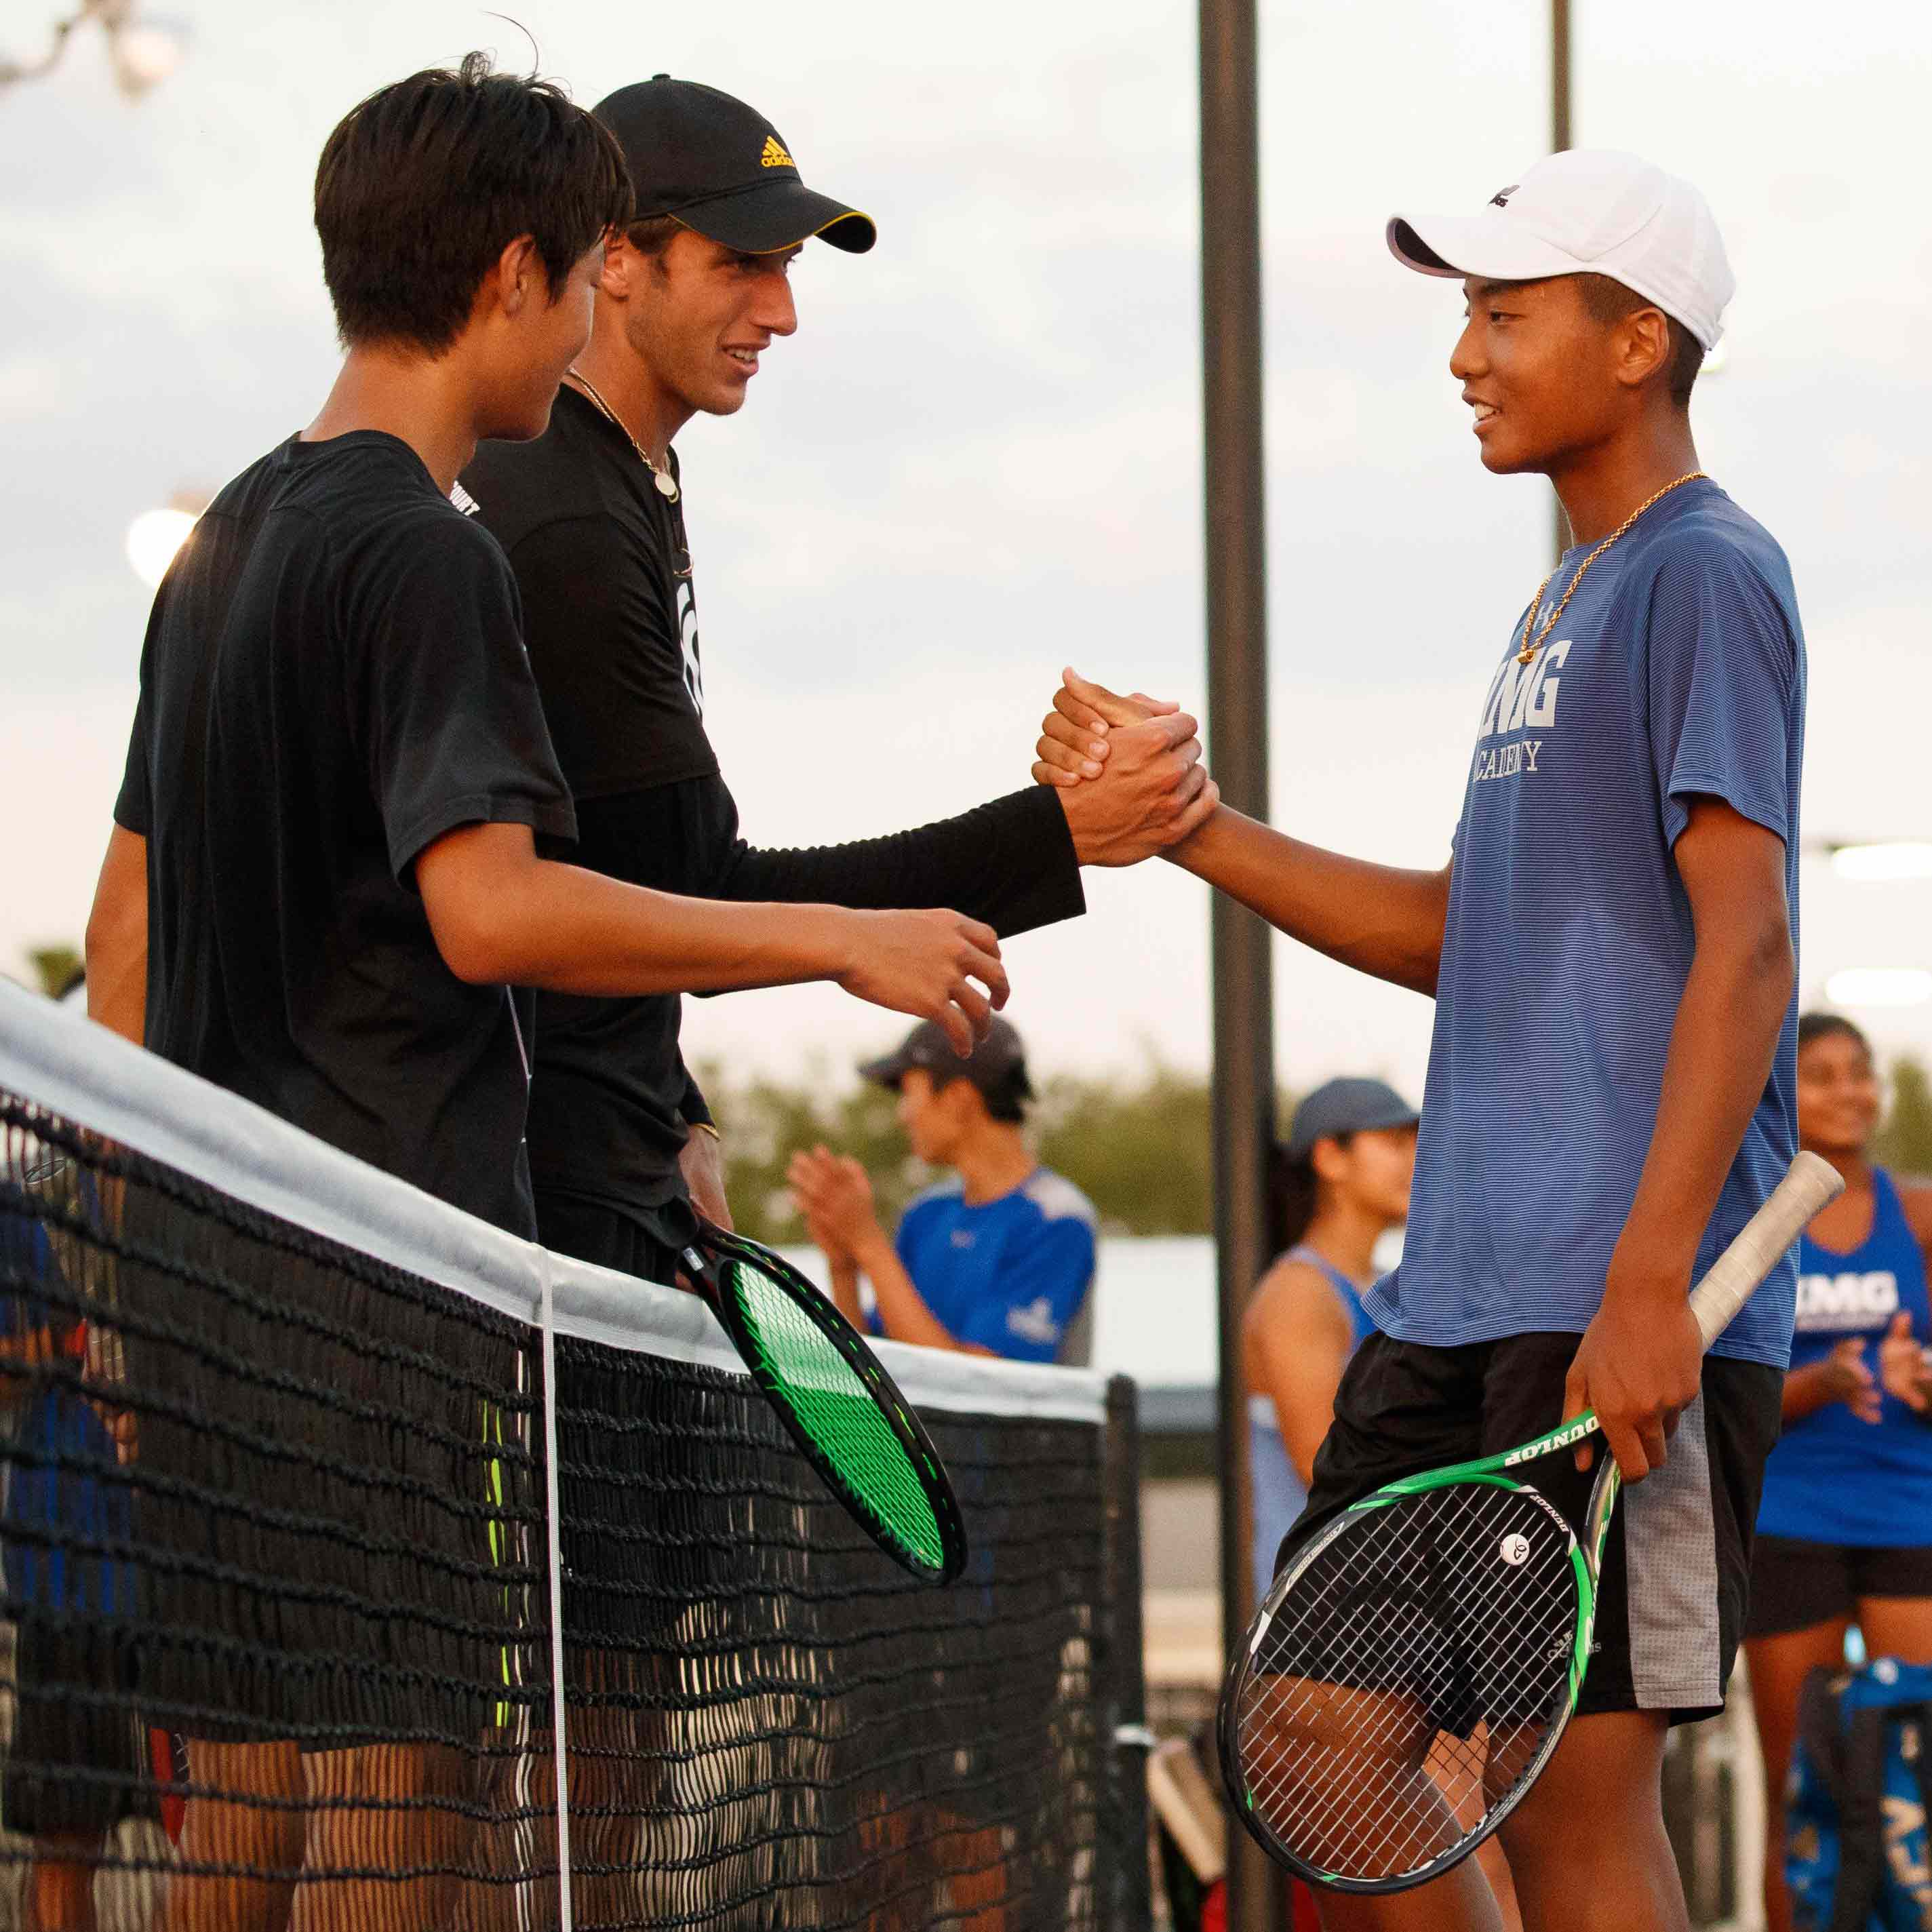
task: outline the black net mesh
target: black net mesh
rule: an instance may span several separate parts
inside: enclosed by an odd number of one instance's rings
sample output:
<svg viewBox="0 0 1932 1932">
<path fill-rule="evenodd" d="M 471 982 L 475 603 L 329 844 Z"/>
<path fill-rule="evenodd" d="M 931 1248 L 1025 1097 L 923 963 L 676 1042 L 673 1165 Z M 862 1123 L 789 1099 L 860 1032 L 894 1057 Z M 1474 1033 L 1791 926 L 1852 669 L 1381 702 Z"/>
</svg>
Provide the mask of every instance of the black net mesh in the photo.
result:
<svg viewBox="0 0 1932 1932">
<path fill-rule="evenodd" d="M 543 1334 L 535 1324 L 302 1228 L 109 1140 L 0 1084 L 0 1922 L 177 1928 L 312 1928 L 522 1932 L 560 1924 Z M 958 1583 L 936 1591 L 907 1578 L 842 1514 L 742 1374 L 562 1332 L 555 1339 L 572 1912 L 578 1927 L 1124 1928 L 1145 1924 L 1138 1753 L 1118 1751 L 1114 1732 L 1140 1713 L 1132 1508 L 1132 1390 L 1116 1386 L 1108 1421 L 921 1406 L 959 1493 L 974 1553 Z"/>
</svg>

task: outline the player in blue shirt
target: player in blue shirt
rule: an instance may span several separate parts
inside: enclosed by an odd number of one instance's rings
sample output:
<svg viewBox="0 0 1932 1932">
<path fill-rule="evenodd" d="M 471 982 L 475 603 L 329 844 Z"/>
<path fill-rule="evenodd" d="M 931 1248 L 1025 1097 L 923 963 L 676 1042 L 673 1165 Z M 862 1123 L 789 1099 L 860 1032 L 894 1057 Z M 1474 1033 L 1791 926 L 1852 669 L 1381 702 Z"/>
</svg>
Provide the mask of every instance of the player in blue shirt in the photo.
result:
<svg viewBox="0 0 1932 1932">
<path fill-rule="evenodd" d="M 1660 1810 L 1660 1765 L 1670 1724 L 1720 1708 L 1740 1629 L 1762 1466 L 1776 1437 L 1796 1276 L 1786 1262 L 1704 1359 L 1687 1290 L 1768 1194 L 1795 1152 L 1796 857 L 1804 693 L 1804 646 L 1789 568 L 1777 543 L 1702 471 L 1688 412 L 1691 388 L 1734 286 L 1714 218 L 1696 189 L 1632 155 L 1572 150 L 1539 162 L 1474 217 L 1393 218 L 1388 244 L 1406 266 L 1461 281 L 1466 317 L 1450 359 L 1486 469 L 1550 478 L 1576 539 L 1514 626 L 1483 697 L 1451 860 L 1437 871 L 1401 871 L 1318 850 L 1223 808 L 1171 856 L 1310 946 L 1437 1001 L 1404 1260 L 1367 1300 L 1377 1329 L 1349 1364 L 1298 1535 L 1390 1479 L 1509 1446 L 1592 1406 L 1632 1488 L 1607 1544 L 1594 1654 L 1575 1721 L 1502 1834 L 1529 1932 L 1678 1932 L 1688 1921 Z M 1323 1898 L 1329 1928 L 1493 1928 L 1496 1906 L 1472 1861 L 1399 1898 Z M 1036 776 L 1064 783 L 1104 773 L 1106 730 L 1142 708 L 1076 679 L 1056 698 Z M 1580 1518 L 1589 1477 L 1566 1463 L 1548 1492 Z M 1440 604 L 1419 597 L 1413 617 L 1440 632 Z"/>
<path fill-rule="evenodd" d="M 1090 1291 L 1095 1271 L 1096 1216 L 1090 1203 L 1072 1184 L 1040 1166 L 1023 1137 L 1024 1108 L 1033 1095 L 1018 1035 L 998 1018 L 970 1058 L 962 1059 L 938 1027 L 922 1023 L 893 1054 L 861 1067 L 864 1077 L 898 1090 L 900 1116 L 915 1154 L 928 1165 L 956 1172 L 910 1204 L 892 1239 L 880 1226 L 864 1168 L 822 1147 L 795 1156 L 789 1174 L 796 1201 L 831 1266 L 835 1298 L 851 1319 L 860 1319 L 857 1284 L 862 1273 L 874 1288 L 872 1330 L 898 1340 L 1028 1361 L 1084 1365 L 1090 1353 Z"/>
<path fill-rule="evenodd" d="M 1814 1220 L 1800 1244 L 1796 1330 L 1784 1394 L 1784 1433 L 1768 1464 L 1754 1551 L 1745 1646 L 1766 1778 L 1766 1915 L 1768 1932 L 1791 1932 L 1791 1907 L 1784 1880 L 1783 1798 L 1803 1679 L 1814 1666 L 1834 1667 L 1843 1660 L 1847 1627 L 1858 1624 L 1868 1654 L 1932 1664 L 1932 1445 L 1922 1349 L 1932 1335 L 1926 1261 L 1932 1240 L 1932 1187 L 1899 1183 L 1870 1161 L 1868 1147 L 1882 1108 L 1880 1084 L 1868 1041 L 1848 1020 L 1812 1012 L 1798 1022 L 1798 1087 L 1801 1142 L 1840 1170 L 1846 1190 Z"/>
</svg>

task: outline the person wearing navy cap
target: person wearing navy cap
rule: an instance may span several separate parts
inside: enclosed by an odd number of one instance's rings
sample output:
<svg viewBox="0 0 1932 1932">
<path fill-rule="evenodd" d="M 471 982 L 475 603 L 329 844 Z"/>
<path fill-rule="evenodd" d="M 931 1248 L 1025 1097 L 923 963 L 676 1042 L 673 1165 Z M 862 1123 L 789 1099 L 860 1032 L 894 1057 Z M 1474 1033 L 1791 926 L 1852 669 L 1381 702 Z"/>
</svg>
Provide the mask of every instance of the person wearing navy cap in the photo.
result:
<svg viewBox="0 0 1932 1932">
<path fill-rule="evenodd" d="M 909 1204 L 893 1237 L 879 1222 L 865 1168 L 821 1146 L 794 1156 L 788 1172 L 795 1202 L 831 1265 L 834 1298 L 850 1318 L 859 1320 L 858 1276 L 870 1280 L 877 1304 L 868 1324 L 895 1340 L 1029 1361 L 1085 1366 L 1090 1354 L 1091 1289 L 1096 1268 L 1097 1215 L 1090 1202 L 1070 1181 L 1041 1166 L 1026 1142 L 1022 1124 L 1032 1091 L 1019 1034 L 999 1019 L 970 1057 L 962 1058 L 937 1029 L 921 1024 L 894 1052 L 861 1066 L 862 1076 L 898 1091 L 899 1116 L 916 1155 L 929 1166 L 955 1171 Z"/>
<path fill-rule="evenodd" d="M 1348 1360 L 1374 1327 L 1362 1304 L 1375 1279 L 1374 1252 L 1382 1236 L 1406 1220 L 1419 1112 L 1382 1080 L 1343 1077 L 1314 1089 L 1296 1108 L 1287 1142 L 1273 1150 L 1269 1177 L 1270 1242 L 1276 1258 L 1258 1285 L 1244 1318 L 1244 1363 L 1250 1402 L 1251 1525 L 1256 1600 L 1265 1596 L 1274 1576 L 1277 1549 L 1305 1503 L 1314 1456 L 1333 1419 L 1334 1394 Z"/>
</svg>

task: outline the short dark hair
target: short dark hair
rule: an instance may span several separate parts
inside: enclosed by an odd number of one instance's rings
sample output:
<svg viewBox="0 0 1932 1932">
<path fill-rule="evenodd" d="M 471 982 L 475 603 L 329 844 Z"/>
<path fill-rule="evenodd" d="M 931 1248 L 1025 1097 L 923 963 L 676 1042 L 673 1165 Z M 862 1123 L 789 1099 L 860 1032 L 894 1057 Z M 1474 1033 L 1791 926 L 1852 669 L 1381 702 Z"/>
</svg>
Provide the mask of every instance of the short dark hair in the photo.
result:
<svg viewBox="0 0 1932 1932">
<path fill-rule="evenodd" d="M 1270 1244 L 1273 1256 L 1277 1259 L 1303 1240 L 1320 1204 L 1320 1180 L 1314 1168 L 1314 1146 L 1298 1156 L 1290 1155 L 1284 1144 L 1272 1143 L 1268 1159 L 1266 1199 Z M 1346 1150 L 1355 1137 L 1352 1131 L 1319 1137 Z"/>
<path fill-rule="evenodd" d="M 315 180 L 314 215 L 340 338 L 345 346 L 392 340 L 434 353 L 447 348 L 467 323 L 480 283 L 512 241 L 530 235 L 556 300 L 573 265 L 609 227 L 626 222 L 635 207 L 622 153 L 610 134 L 551 82 L 493 72 L 488 55 L 472 52 L 456 69 L 428 69 L 371 94 L 339 122 L 324 146 Z"/>
<path fill-rule="evenodd" d="M 956 1070 L 927 1068 L 934 1095 L 958 1081 L 967 1081 L 978 1094 L 991 1120 L 1006 1124 L 1023 1125 L 1026 1115 L 1024 1075 L 989 1092 L 974 1082 L 963 1066 Z"/>
<path fill-rule="evenodd" d="M 1659 305 L 1611 277 L 1589 272 L 1576 277 L 1586 310 L 1598 322 L 1609 326 L 1641 309 Z M 1666 316 L 1672 353 L 1666 380 L 1672 400 L 1681 406 L 1688 404 L 1706 352 L 1695 334 L 1674 317 Z"/>
<path fill-rule="evenodd" d="M 674 215 L 667 214 L 638 218 L 625 224 L 625 238 L 641 255 L 654 260 L 660 259 L 676 235 L 688 226 Z"/>
<path fill-rule="evenodd" d="M 1870 1042 L 1864 1033 L 1852 1022 L 1839 1014 L 1814 1010 L 1801 1015 L 1797 1023 L 1796 1046 L 1799 1052 L 1819 1040 L 1837 1036 L 1847 1037 L 1863 1051 L 1869 1060 L 1873 1058 Z"/>
</svg>

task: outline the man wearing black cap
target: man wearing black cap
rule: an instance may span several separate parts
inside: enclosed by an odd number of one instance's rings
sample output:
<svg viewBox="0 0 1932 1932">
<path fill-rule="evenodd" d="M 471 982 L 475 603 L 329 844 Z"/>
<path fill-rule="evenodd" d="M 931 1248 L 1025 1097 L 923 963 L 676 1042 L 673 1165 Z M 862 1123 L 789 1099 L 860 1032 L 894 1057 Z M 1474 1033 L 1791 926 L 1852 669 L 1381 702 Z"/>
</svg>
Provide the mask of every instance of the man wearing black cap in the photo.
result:
<svg viewBox="0 0 1932 1932">
<path fill-rule="evenodd" d="M 898 1114 L 916 1155 L 929 1166 L 952 1168 L 954 1174 L 914 1199 L 890 1238 L 876 1216 L 868 1178 L 859 1162 L 821 1147 L 795 1156 L 788 1173 L 796 1204 L 832 1267 L 834 1297 L 850 1319 L 859 1320 L 858 1275 L 871 1280 L 877 1303 L 872 1327 L 896 1340 L 1018 1360 L 1084 1366 L 1089 1359 L 1097 1217 L 1091 1204 L 1070 1181 L 1040 1166 L 1023 1138 L 1024 1103 L 1033 1096 L 1018 1034 L 998 1019 L 969 1058 L 962 1058 L 936 1027 L 920 1024 L 892 1054 L 861 1066 L 862 1076 L 898 1091 Z"/>
<path fill-rule="evenodd" d="M 1080 863 L 1131 863 L 1184 836 L 1213 805 L 1190 718 L 1170 712 L 1114 741 L 1107 783 L 1058 795 L 1030 786 L 940 824 L 833 848 L 777 851 L 748 846 L 706 734 L 692 576 L 672 438 L 692 415 L 735 413 L 771 344 L 796 328 L 788 267 L 813 235 L 850 254 L 873 245 L 871 218 L 804 185 L 786 142 L 762 116 L 718 91 L 662 75 L 614 93 L 594 111 L 622 147 L 635 190 L 636 218 L 610 241 L 590 346 L 574 365 L 544 437 L 483 447 L 462 486 L 508 553 L 521 592 L 526 635 L 553 740 L 578 811 L 580 862 L 618 878 L 712 898 L 955 907 L 1010 935 L 1081 913 Z M 527 1134 L 542 1236 L 550 1246 L 652 1279 L 669 1280 L 673 1256 L 656 1234 L 654 1210 L 686 1191 L 716 1219 L 725 1220 L 716 1127 L 680 1054 L 676 998 L 613 1001 L 542 995 Z"/>
</svg>

